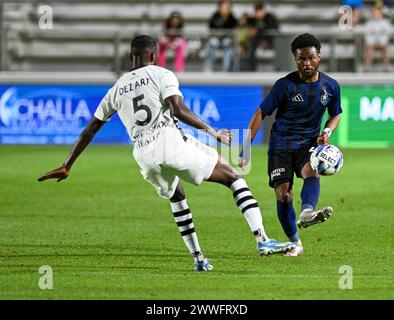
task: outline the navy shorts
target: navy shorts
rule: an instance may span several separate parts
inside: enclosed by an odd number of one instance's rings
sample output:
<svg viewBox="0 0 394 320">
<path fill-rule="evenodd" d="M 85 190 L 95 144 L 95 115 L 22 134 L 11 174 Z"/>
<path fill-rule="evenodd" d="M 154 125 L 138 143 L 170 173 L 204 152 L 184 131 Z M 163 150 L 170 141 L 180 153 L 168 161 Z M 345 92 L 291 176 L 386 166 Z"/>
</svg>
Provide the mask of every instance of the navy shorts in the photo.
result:
<svg viewBox="0 0 394 320">
<path fill-rule="evenodd" d="M 305 147 L 305 148 L 294 150 L 276 150 L 268 152 L 268 164 L 269 186 L 273 188 L 277 188 L 281 184 L 285 183 L 290 182 L 290 189 L 292 189 L 294 172 L 299 179 L 301 176 L 301 172 L 305 164 L 310 161 L 311 151 L 310 152 L 311 147 Z"/>
</svg>

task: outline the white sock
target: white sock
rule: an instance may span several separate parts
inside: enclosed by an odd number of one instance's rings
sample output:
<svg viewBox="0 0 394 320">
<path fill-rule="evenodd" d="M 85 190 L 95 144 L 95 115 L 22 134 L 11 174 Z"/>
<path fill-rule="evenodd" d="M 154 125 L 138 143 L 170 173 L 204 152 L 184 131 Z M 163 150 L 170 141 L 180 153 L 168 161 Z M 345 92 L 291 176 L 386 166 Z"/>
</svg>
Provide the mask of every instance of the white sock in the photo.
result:
<svg viewBox="0 0 394 320">
<path fill-rule="evenodd" d="M 265 232 L 263 224 L 262 216 L 257 202 L 254 198 L 247 185 L 244 179 L 240 178 L 231 185 L 231 189 L 233 193 L 234 198 L 238 207 L 242 212 L 251 230 L 255 237 L 257 242 L 262 242 L 267 241 L 268 237 Z"/>
<path fill-rule="evenodd" d="M 204 256 L 201 250 L 197 236 L 192 219 L 192 215 L 187 204 L 186 199 L 179 202 L 174 203 L 170 202 L 173 214 L 179 230 L 184 241 L 188 249 L 191 254 L 196 260 L 200 261 L 204 260 Z"/>
</svg>

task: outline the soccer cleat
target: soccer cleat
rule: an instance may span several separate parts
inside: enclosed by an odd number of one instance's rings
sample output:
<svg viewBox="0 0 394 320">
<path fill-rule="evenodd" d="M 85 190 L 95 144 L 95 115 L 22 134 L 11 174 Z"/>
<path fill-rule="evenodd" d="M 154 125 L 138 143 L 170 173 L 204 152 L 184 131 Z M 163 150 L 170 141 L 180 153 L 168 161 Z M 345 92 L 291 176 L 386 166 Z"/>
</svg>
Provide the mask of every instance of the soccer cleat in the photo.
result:
<svg viewBox="0 0 394 320">
<path fill-rule="evenodd" d="M 267 241 L 263 242 L 258 242 L 257 246 L 257 250 L 260 255 L 262 256 L 266 256 L 277 253 L 285 253 L 294 248 L 295 246 L 296 245 L 292 242 L 284 242 L 282 243 L 277 241 L 273 239 L 268 239 Z"/>
<path fill-rule="evenodd" d="M 298 256 L 302 254 L 304 250 L 302 244 L 300 240 L 299 242 L 295 243 L 295 247 L 284 254 L 286 256 Z"/>
<path fill-rule="evenodd" d="M 195 264 L 194 271 L 210 271 L 214 268 L 213 267 L 208 260 L 208 259 L 205 258 L 203 261 L 196 261 Z"/>
<path fill-rule="evenodd" d="M 307 209 L 303 210 L 297 222 L 297 226 L 302 229 L 302 228 L 306 228 L 312 225 L 326 221 L 331 215 L 333 213 L 333 209 L 330 207 L 325 207 L 321 209 L 316 211 L 311 209 Z"/>
</svg>

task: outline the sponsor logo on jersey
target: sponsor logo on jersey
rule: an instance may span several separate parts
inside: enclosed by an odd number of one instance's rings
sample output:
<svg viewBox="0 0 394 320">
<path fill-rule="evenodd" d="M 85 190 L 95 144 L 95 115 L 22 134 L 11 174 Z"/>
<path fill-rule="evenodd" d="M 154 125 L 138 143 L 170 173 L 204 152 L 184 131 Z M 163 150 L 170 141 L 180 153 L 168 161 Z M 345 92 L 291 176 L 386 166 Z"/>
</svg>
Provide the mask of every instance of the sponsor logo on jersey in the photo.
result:
<svg viewBox="0 0 394 320">
<path fill-rule="evenodd" d="M 292 101 L 297 102 L 302 102 L 304 101 L 302 96 L 299 92 L 292 100 Z"/>
<path fill-rule="evenodd" d="M 144 145 L 149 143 L 154 140 L 151 139 L 152 136 L 157 136 L 157 131 L 164 127 L 168 125 L 170 120 L 168 117 L 164 116 L 164 119 L 166 120 L 161 121 L 155 125 L 145 130 L 141 133 L 132 137 L 133 142 L 138 143 L 139 141 L 143 141 L 145 140 L 149 142 L 143 144 Z M 142 146 L 142 143 L 141 145 L 139 146 Z"/>
<path fill-rule="evenodd" d="M 160 134 L 160 130 L 156 131 L 152 134 L 148 136 L 138 140 L 134 141 L 134 147 L 138 149 L 149 144 L 154 141 L 158 138 Z"/>
</svg>

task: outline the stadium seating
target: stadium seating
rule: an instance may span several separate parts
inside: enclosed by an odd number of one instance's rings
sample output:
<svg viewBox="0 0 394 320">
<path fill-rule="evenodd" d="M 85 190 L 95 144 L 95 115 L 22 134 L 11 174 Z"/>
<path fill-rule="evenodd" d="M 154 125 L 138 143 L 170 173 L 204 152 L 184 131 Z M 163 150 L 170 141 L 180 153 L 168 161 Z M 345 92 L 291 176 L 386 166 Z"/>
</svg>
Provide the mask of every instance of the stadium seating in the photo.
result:
<svg viewBox="0 0 394 320">
<path fill-rule="evenodd" d="M 83 70 L 90 71 L 122 71 L 128 68 L 127 56 L 130 38 L 137 33 L 144 33 L 157 36 L 161 33 L 163 20 L 174 10 L 180 11 L 185 19 L 185 33 L 188 38 L 186 71 L 201 71 L 202 62 L 206 55 L 206 39 L 209 32 L 207 21 L 216 8 L 216 1 L 202 1 L 176 0 L 152 2 L 148 0 L 133 1 L 115 0 L 110 2 L 98 0 L 88 1 L 64 1 L 48 2 L 52 7 L 54 28 L 50 30 L 41 30 L 38 26 L 38 4 L 34 1 L 21 3 L 11 2 L 4 4 L 3 45 L 7 53 L 2 61 L 2 68 L 8 70 L 41 71 Z M 360 50 L 356 47 L 353 33 L 338 30 L 338 5 L 329 0 L 307 1 L 303 0 L 293 1 L 265 1 L 268 10 L 276 15 L 281 23 L 281 34 L 294 34 L 308 31 L 319 35 L 323 43 L 322 54 L 322 68 L 333 71 L 357 71 L 361 61 Z M 259 71 L 273 71 L 276 67 L 274 63 L 275 54 L 273 50 L 258 50 L 257 54 L 260 62 Z M 238 16 L 245 12 L 252 14 L 253 8 L 251 1 L 233 1 L 234 13 Z M 394 59 L 394 39 L 391 41 L 391 55 Z"/>
</svg>

